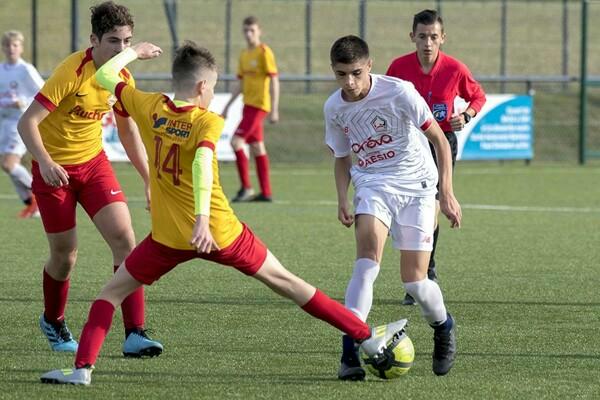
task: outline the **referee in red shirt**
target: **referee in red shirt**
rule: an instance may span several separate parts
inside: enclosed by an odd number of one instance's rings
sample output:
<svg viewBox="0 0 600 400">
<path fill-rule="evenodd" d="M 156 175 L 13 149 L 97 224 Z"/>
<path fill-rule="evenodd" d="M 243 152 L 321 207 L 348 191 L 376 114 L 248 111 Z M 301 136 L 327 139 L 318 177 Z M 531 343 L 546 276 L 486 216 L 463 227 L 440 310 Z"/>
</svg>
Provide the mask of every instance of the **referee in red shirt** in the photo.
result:
<svg viewBox="0 0 600 400">
<path fill-rule="evenodd" d="M 395 77 L 412 82 L 417 90 L 426 101 L 449 142 L 452 152 L 453 167 L 456 160 L 457 150 L 457 138 L 455 132 L 461 130 L 482 108 L 486 100 L 484 91 L 466 66 L 458 60 L 442 52 L 439 47 L 444 43 L 446 37 L 443 26 L 443 21 L 436 10 L 424 10 L 414 15 L 412 30 L 409 37 L 416 46 L 416 51 L 402 56 L 395 59 L 388 68 L 387 75 Z M 437 280 L 434 257 L 440 227 L 436 225 L 432 252 L 428 270 L 428 279 Z M 454 100 L 458 95 L 468 103 L 468 107 L 462 112 L 454 109 Z M 409 305 L 415 304 L 414 299 L 407 293 L 402 304 Z M 437 164 L 435 152 L 430 143 L 433 157 Z M 437 208 L 438 214 L 440 209 L 438 203 Z"/>
</svg>

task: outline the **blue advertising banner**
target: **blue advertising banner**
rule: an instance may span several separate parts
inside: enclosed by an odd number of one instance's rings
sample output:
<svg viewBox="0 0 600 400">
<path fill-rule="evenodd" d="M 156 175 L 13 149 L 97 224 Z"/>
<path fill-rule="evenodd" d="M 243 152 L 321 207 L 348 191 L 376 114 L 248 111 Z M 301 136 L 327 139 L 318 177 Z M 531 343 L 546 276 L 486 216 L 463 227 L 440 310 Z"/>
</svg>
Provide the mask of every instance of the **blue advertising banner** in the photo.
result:
<svg viewBox="0 0 600 400">
<path fill-rule="evenodd" d="M 531 95 L 487 95 L 487 101 L 480 113 L 467 124 L 463 130 L 457 133 L 458 141 L 458 159 L 467 160 L 487 160 L 532 159 L 534 155 L 533 148 L 533 100 Z M 458 99 L 455 105 L 456 110 L 464 110 L 466 106 L 462 99 Z"/>
</svg>

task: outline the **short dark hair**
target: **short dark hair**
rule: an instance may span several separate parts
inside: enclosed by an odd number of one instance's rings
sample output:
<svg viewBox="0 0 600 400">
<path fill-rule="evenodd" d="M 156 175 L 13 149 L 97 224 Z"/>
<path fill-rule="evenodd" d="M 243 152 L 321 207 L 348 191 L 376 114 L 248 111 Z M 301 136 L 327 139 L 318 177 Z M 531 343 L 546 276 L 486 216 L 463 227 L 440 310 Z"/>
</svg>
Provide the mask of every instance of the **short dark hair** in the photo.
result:
<svg viewBox="0 0 600 400">
<path fill-rule="evenodd" d="M 259 25 L 259 21 L 257 17 L 253 16 L 247 16 L 243 21 L 243 25 L 247 26 L 250 25 Z"/>
<path fill-rule="evenodd" d="M 350 64 L 363 59 L 369 58 L 369 48 L 367 43 L 362 39 L 353 35 L 349 35 L 337 39 L 332 46 L 330 52 L 330 58 L 332 65 L 337 63 Z"/>
<path fill-rule="evenodd" d="M 176 90 L 185 86 L 196 82 L 201 72 L 207 69 L 215 71 L 217 68 L 215 59 L 211 52 L 192 41 L 186 40 L 176 51 L 174 60 L 172 66 L 172 71 L 173 83 Z"/>
<path fill-rule="evenodd" d="M 123 26 L 129 26 L 133 31 L 134 25 L 133 18 L 128 8 L 124 6 L 115 4 L 113 1 L 107 1 L 90 8 L 91 12 L 91 17 L 92 33 L 98 37 L 99 41 L 104 34 L 113 31 L 116 27 Z"/>
<path fill-rule="evenodd" d="M 426 9 L 414 15 L 412 31 L 413 33 L 417 31 L 416 30 L 418 24 L 428 25 L 432 25 L 437 22 L 440 24 L 442 31 L 444 30 L 442 18 L 436 10 Z"/>
</svg>

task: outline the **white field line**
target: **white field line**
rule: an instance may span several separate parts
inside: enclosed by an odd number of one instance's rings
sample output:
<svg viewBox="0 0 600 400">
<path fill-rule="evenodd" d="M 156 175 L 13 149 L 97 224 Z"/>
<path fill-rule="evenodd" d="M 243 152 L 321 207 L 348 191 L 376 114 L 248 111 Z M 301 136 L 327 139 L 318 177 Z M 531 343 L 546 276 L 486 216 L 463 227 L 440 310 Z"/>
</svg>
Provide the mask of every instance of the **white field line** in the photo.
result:
<svg viewBox="0 0 600 400">
<path fill-rule="evenodd" d="M 484 204 L 461 204 L 462 209 L 468 209 L 486 211 L 515 212 L 530 212 L 553 213 L 600 213 L 600 208 L 586 207 L 555 207 L 533 206 L 488 205 Z M 279 200 L 275 200 L 274 205 L 297 206 L 337 206 L 337 202 L 332 200 L 303 200 L 299 201 Z M 18 200 L 17 196 L 12 194 L 0 194 L 0 200 Z M 134 202 L 145 202 L 145 198 L 138 196 L 129 196 L 127 201 Z"/>
</svg>

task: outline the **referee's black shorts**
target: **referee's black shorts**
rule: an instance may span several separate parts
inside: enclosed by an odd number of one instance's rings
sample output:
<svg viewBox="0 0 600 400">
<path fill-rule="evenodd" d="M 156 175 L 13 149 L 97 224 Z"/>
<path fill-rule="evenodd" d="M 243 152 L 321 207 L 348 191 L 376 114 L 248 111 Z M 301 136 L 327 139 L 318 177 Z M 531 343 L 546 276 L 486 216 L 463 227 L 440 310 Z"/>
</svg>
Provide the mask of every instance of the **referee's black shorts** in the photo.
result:
<svg viewBox="0 0 600 400">
<path fill-rule="evenodd" d="M 457 138 L 456 134 L 452 131 L 448 131 L 444 133 L 449 143 L 451 149 L 453 172 L 455 164 L 457 155 Z M 430 142 L 429 144 L 434 161 L 437 167 L 437 159 L 434 147 Z M 439 199 L 439 192 L 436 195 L 436 199 Z M 439 190 L 439 182 L 436 186 Z"/>
</svg>

